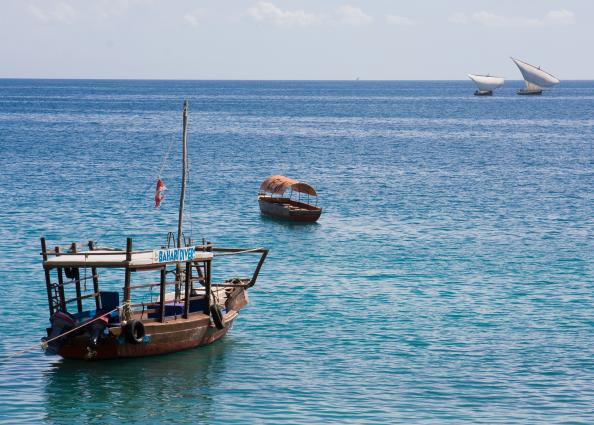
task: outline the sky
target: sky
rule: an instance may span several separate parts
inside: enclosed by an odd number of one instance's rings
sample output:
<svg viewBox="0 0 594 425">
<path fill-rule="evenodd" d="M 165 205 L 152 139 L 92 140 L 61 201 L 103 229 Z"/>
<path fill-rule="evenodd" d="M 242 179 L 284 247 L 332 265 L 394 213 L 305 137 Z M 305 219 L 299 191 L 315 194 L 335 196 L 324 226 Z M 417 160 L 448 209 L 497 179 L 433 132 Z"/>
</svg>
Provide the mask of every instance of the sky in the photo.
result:
<svg viewBox="0 0 594 425">
<path fill-rule="evenodd" d="M 561 79 L 594 79 L 594 58 L 592 46 L 594 39 L 594 0 L 588 0 L 330 0 L 0 0 L 0 78 L 114 78 L 137 79 L 213 79 L 382 80 L 434 80 L 465 79 L 467 73 L 487 73 L 521 80 L 520 73 L 508 57 L 513 56 L 542 67 Z"/>
</svg>

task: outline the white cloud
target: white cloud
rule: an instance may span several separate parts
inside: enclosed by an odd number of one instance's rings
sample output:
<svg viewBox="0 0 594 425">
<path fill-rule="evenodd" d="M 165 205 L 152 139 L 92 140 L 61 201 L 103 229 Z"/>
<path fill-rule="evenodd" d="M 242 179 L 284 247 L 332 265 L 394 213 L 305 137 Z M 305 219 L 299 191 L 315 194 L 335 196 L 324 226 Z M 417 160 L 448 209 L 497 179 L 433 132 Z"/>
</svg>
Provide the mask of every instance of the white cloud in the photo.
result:
<svg viewBox="0 0 594 425">
<path fill-rule="evenodd" d="M 409 26 L 415 25 L 415 22 L 411 19 L 410 18 L 396 15 L 386 15 L 386 20 L 388 23 L 396 25 Z"/>
<path fill-rule="evenodd" d="M 338 18 L 338 22 L 345 25 L 358 26 L 366 25 L 372 22 L 373 18 L 365 13 L 359 8 L 349 5 L 344 5 L 339 7 L 336 11 Z"/>
<path fill-rule="evenodd" d="M 575 16 L 573 12 L 566 10 L 551 10 L 543 18 L 533 18 L 499 15 L 485 11 L 481 11 L 470 14 L 459 12 L 452 15 L 448 18 L 449 22 L 459 24 L 477 23 L 484 26 L 491 27 L 526 28 L 532 28 L 552 26 L 570 25 L 575 23 Z"/>
<path fill-rule="evenodd" d="M 204 9 L 195 9 L 194 11 L 186 13 L 184 16 L 184 20 L 190 25 L 194 27 L 198 27 L 200 23 L 206 14 Z"/>
<path fill-rule="evenodd" d="M 28 4 L 27 10 L 34 18 L 43 23 L 57 22 L 66 23 L 72 23 L 80 16 L 77 10 L 69 4 L 64 2 L 51 3 L 53 4 L 44 3 L 44 7 L 39 7 L 33 4 Z"/>
<path fill-rule="evenodd" d="M 565 25 L 570 25 L 575 23 L 575 16 L 573 12 L 566 10 L 553 10 L 548 12 L 544 20 L 550 24 Z"/>
<path fill-rule="evenodd" d="M 320 24 L 322 19 L 319 15 L 301 10 L 286 11 L 279 8 L 272 3 L 261 1 L 248 9 L 247 14 L 253 19 L 260 22 L 269 22 L 277 26 L 284 27 L 291 27 L 295 26 L 304 27 Z"/>
</svg>

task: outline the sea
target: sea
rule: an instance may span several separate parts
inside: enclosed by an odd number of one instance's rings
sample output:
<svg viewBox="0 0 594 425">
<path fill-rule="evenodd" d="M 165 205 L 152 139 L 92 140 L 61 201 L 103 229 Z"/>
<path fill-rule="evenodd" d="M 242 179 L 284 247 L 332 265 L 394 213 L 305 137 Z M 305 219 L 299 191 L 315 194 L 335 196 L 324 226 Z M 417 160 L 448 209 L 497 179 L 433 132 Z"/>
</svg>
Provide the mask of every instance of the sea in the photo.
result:
<svg viewBox="0 0 594 425">
<path fill-rule="evenodd" d="M 177 81 L 0 79 L 0 424 L 389 424 L 594 424 L 594 81 L 566 81 L 541 96 L 517 96 L 520 81 L 510 81 L 491 97 L 475 97 L 471 81 Z M 40 250 L 40 237 L 46 237 L 50 248 L 94 240 L 99 246 L 124 247 L 128 236 L 139 250 L 165 246 L 168 231 L 176 231 L 181 168 L 182 101 L 189 100 L 189 183 L 184 220 L 186 237 L 230 247 L 265 247 L 271 250 L 246 307 L 227 336 L 210 346 L 149 358 L 95 362 L 66 360 L 44 354 L 38 346 L 50 323 Z M 323 214 L 317 224 L 296 225 L 260 216 L 257 199 L 260 183 L 271 174 L 287 175 L 314 185 Z M 258 257 L 217 257 L 214 266 L 215 281 L 250 273 Z M 154 186 L 159 175 L 167 186 L 161 209 L 154 208 Z M 121 290 L 123 273 L 107 272 L 100 285 Z"/>
</svg>

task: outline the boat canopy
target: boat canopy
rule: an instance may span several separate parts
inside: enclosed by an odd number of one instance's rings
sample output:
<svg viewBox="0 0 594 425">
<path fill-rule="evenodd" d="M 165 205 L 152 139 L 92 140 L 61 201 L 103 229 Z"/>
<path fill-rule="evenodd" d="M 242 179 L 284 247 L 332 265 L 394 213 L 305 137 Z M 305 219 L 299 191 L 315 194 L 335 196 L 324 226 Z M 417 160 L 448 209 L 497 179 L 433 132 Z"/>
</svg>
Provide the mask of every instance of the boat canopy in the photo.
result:
<svg viewBox="0 0 594 425">
<path fill-rule="evenodd" d="M 261 185 L 259 189 L 263 192 L 282 195 L 289 189 L 302 193 L 314 196 L 317 196 L 317 193 L 313 187 L 306 183 L 298 181 L 297 180 L 280 175 L 269 176 Z"/>
<path fill-rule="evenodd" d="M 49 252 L 47 254 L 51 257 L 44 261 L 44 266 L 49 268 L 60 267 L 88 267 L 111 268 L 159 268 L 164 266 L 165 264 L 176 263 L 183 261 L 204 261 L 211 260 L 214 255 L 210 252 L 195 251 L 194 248 L 190 248 L 192 251 L 190 258 L 180 258 L 181 251 L 187 251 L 188 248 L 147 251 L 136 251 L 130 253 L 130 259 L 128 262 L 126 251 L 99 250 L 87 251 L 76 253 L 61 253 L 57 254 Z M 161 252 L 161 258 L 159 258 L 159 252 Z M 169 250 L 170 256 L 166 255 Z"/>
<path fill-rule="evenodd" d="M 511 58 L 520 70 L 524 78 L 527 90 L 536 90 L 553 86 L 559 83 L 559 79 L 547 72 L 537 67 L 517 59 Z"/>
</svg>

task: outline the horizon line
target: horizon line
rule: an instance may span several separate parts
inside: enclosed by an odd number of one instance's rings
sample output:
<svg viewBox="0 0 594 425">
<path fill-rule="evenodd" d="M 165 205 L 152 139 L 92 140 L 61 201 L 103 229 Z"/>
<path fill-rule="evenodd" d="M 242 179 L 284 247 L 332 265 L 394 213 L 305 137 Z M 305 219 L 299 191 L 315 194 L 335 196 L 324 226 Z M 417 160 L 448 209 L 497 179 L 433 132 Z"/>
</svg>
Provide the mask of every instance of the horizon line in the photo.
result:
<svg viewBox="0 0 594 425">
<path fill-rule="evenodd" d="M 399 81 L 422 82 L 457 81 L 472 81 L 468 78 L 450 79 L 358 79 L 286 79 L 258 79 L 246 78 L 242 79 L 234 78 L 220 78 L 216 79 L 210 78 L 198 78 L 194 79 L 186 78 L 138 78 L 96 77 L 4 77 L 0 76 L 0 80 L 50 80 L 61 81 L 65 80 L 82 81 L 175 81 L 260 81 L 280 82 L 287 81 L 314 82 L 394 82 Z M 579 79 L 562 79 L 561 82 L 572 81 L 594 81 L 594 78 L 583 78 Z M 517 81 L 521 82 L 525 79 L 509 79 L 505 77 L 501 77 L 508 81 Z"/>
</svg>

